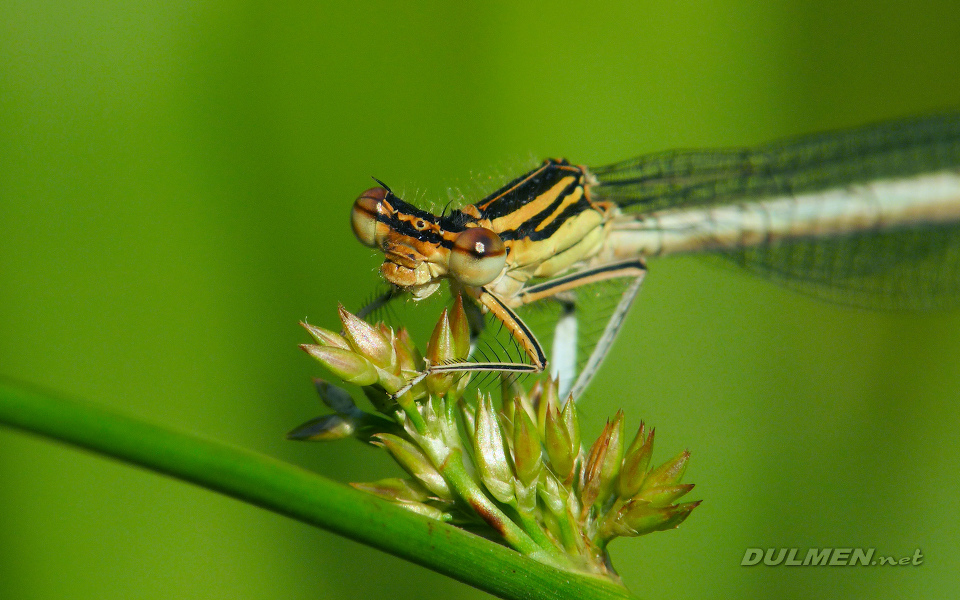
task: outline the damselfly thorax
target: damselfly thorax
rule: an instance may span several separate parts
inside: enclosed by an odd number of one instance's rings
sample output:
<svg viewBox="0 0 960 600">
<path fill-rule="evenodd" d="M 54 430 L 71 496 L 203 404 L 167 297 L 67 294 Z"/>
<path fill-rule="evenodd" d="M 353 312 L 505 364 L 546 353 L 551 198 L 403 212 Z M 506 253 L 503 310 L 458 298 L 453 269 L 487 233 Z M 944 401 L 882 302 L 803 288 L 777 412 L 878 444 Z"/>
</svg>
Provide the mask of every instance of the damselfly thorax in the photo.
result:
<svg viewBox="0 0 960 600">
<path fill-rule="evenodd" d="M 432 365 L 429 372 L 460 371 L 536 372 L 545 368 L 548 358 L 536 337 L 515 312 L 520 307 L 547 300 L 562 305 L 554 336 L 553 367 L 566 375 L 563 386 L 577 395 L 589 382 L 610 347 L 646 273 L 645 258 L 677 253 L 716 252 L 785 284 L 829 299 L 857 304 L 916 307 L 954 303 L 960 295 L 960 115 L 949 114 L 820 135 L 743 150 L 689 151 L 651 155 L 595 169 L 550 159 L 480 201 L 438 216 L 405 203 L 384 185 L 366 191 L 354 202 L 352 228 L 360 241 L 385 253 L 381 273 L 396 289 L 421 300 L 435 292 L 443 280 L 501 322 L 526 355 L 527 362 L 495 361 Z M 584 357 L 571 358 L 576 312 L 579 292 L 587 286 L 614 280 L 622 284 L 603 330 Z M 371 308 L 397 295 L 393 292 L 375 302 Z"/>
</svg>

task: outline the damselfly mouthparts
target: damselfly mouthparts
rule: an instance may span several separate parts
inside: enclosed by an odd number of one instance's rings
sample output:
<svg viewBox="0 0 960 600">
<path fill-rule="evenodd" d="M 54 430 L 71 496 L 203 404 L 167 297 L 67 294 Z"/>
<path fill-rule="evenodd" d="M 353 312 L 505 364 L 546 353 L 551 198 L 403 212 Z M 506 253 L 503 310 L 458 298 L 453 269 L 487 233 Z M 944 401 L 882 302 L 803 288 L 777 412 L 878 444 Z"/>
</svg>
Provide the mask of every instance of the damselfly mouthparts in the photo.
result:
<svg viewBox="0 0 960 600">
<path fill-rule="evenodd" d="M 556 322 L 551 363 L 555 372 L 580 374 L 561 383 L 576 396 L 587 386 L 608 351 L 646 274 L 646 259 L 676 253 L 717 253 L 786 285 L 835 301 L 869 306 L 917 308 L 956 304 L 960 291 L 960 114 L 945 114 L 811 136 L 746 149 L 666 152 L 593 169 L 551 159 L 476 203 L 439 216 L 405 203 L 384 184 L 361 193 L 352 210 L 352 228 L 360 241 L 385 253 L 381 273 L 394 288 L 365 309 L 364 313 L 405 292 L 418 300 L 433 294 L 445 278 L 453 291 L 472 299 L 477 324 L 488 311 L 504 325 L 526 355 L 528 362 L 496 361 L 430 365 L 429 372 L 472 371 L 539 372 L 548 364 L 543 347 L 515 310 L 534 303 L 553 302 L 561 308 Z M 575 357 L 578 296 L 587 286 L 612 280 L 622 284 L 607 323 L 586 356 Z"/>
</svg>

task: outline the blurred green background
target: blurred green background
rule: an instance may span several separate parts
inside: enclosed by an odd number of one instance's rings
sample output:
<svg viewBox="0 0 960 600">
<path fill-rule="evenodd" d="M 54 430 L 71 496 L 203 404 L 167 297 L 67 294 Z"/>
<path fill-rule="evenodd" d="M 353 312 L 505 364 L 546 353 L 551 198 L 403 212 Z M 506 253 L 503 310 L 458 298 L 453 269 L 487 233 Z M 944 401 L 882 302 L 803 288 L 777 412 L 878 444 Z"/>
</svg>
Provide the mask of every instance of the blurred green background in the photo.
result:
<svg viewBox="0 0 960 600">
<path fill-rule="evenodd" d="M 356 309 L 378 284 L 377 258 L 353 239 L 347 220 L 351 201 L 377 177 L 414 198 L 446 200 L 448 187 L 485 188 L 481 175 L 519 173 L 534 157 L 557 156 L 592 165 L 668 148 L 751 144 L 791 135 L 960 105 L 960 4 L 833 1 L 668 3 L 330 3 L 174 2 L 159 4 L 7 1 L 0 5 L 0 373 L 103 403 L 133 415 L 276 455 L 339 480 L 369 480 L 396 472 L 381 455 L 352 443 L 326 446 L 286 442 L 284 432 L 321 412 L 309 380 L 320 371 L 296 346 L 306 340 L 298 319 L 335 327 L 336 302 Z M 616 543 L 613 560 L 630 588 L 647 598 L 956 598 L 960 592 L 960 480 L 960 312 L 919 314 L 874 313 L 825 304 L 700 259 L 654 262 L 640 300 L 583 410 L 590 435 L 622 404 L 634 428 L 641 417 L 658 427 L 656 458 L 664 460 L 686 446 L 694 455 L 687 477 L 704 503 L 679 530 Z M 480 592 L 371 549 L 206 491 L 9 430 L 0 430 L 0 598 L 365 598 L 482 597 Z M 746 547 L 862 547 L 898 557 L 922 549 L 922 567 L 740 567 Z"/>
</svg>

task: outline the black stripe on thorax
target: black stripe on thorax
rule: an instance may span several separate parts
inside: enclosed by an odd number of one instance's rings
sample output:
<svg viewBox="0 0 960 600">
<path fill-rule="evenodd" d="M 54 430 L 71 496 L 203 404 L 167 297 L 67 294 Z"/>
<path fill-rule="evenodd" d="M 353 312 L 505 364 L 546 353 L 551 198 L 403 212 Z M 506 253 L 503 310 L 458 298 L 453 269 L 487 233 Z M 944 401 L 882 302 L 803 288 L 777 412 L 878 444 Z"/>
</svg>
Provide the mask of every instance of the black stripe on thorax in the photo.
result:
<svg viewBox="0 0 960 600">
<path fill-rule="evenodd" d="M 576 179 L 567 186 L 550 205 L 514 228 L 496 232 L 504 241 L 520 239 L 540 240 L 549 238 L 569 219 L 592 207 L 585 192 L 578 202 L 566 208 L 541 230 L 536 230 L 545 220 L 551 217 L 567 196 L 583 186 L 584 174 L 582 168 L 572 165 L 564 159 L 548 159 L 540 166 L 506 184 L 473 206 L 482 219 L 493 221 L 499 218 L 507 217 L 550 190 L 565 177 L 575 175 Z M 454 210 L 450 214 L 440 217 L 409 204 L 390 192 L 387 200 L 394 210 L 391 214 L 377 214 L 377 220 L 386 224 L 399 234 L 447 248 L 452 248 L 453 241 L 433 231 L 420 231 L 413 226 L 413 221 L 418 218 L 430 223 L 438 225 L 443 232 L 457 234 L 478 220 L 460 210 Z"/>
<path fill-rule="evenodd" d="M 579 182 L 572 182 L 558 197 L 550 206 L 533 217 L 520 224 L 516 228 L 499 232 L 501 239 L 508 240 L 528 239 L 532 241 L 539 241 L 551 237 L 565 222 L 586 210 L 593 209 L 585 194 L 574 204 L 566 207 L 560 214 L 553 217 L 548 225 L 538 230 L 540 226 L 544 221 L 552 216 L 555 211 L 564 201 L 569 194 L 574 193 L 577 188 L 582 186 Z"/>
<path fill-rule="evenodd" d="M 539 167 L 513 180 L 474 205 L 482 218 L 492 220 L 509 215 L 549 190 L 563 178 L 575 174 L 579 180 L 583 175 L 583 170 L 579 167 L 571 165 L 564 159 L 548 159 Z"/>
</svg>

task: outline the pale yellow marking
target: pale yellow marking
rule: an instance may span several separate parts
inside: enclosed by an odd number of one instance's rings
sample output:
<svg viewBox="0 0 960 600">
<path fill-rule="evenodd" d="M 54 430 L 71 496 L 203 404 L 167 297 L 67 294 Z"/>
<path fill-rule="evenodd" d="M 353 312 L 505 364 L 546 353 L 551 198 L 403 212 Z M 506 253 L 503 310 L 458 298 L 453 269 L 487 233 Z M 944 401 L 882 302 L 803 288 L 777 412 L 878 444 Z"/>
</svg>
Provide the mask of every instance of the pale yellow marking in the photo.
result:
<svg viewBox="0 0 960 600">
<path fill-rule="evenodd" d="M 535 229 L 535 231 L 541 231 L 550 225 L 556 218 L 560 216 L 565 209 L 571 205 L 576 204 L 583 196 L 583 186 L 578 186 L 574 191 L 567 195 L 555 211 L 541 222 Z"/>
<path fill-rule="evenodd" d="M 548 190 L 519 209 L 509 214 L 491 221 L 491 229 L 496 232 L 511 230 L 542 212 L 558 197 L 563 190 L 577 179 L 573 176 L 563 178 Z"/>
</svg>

